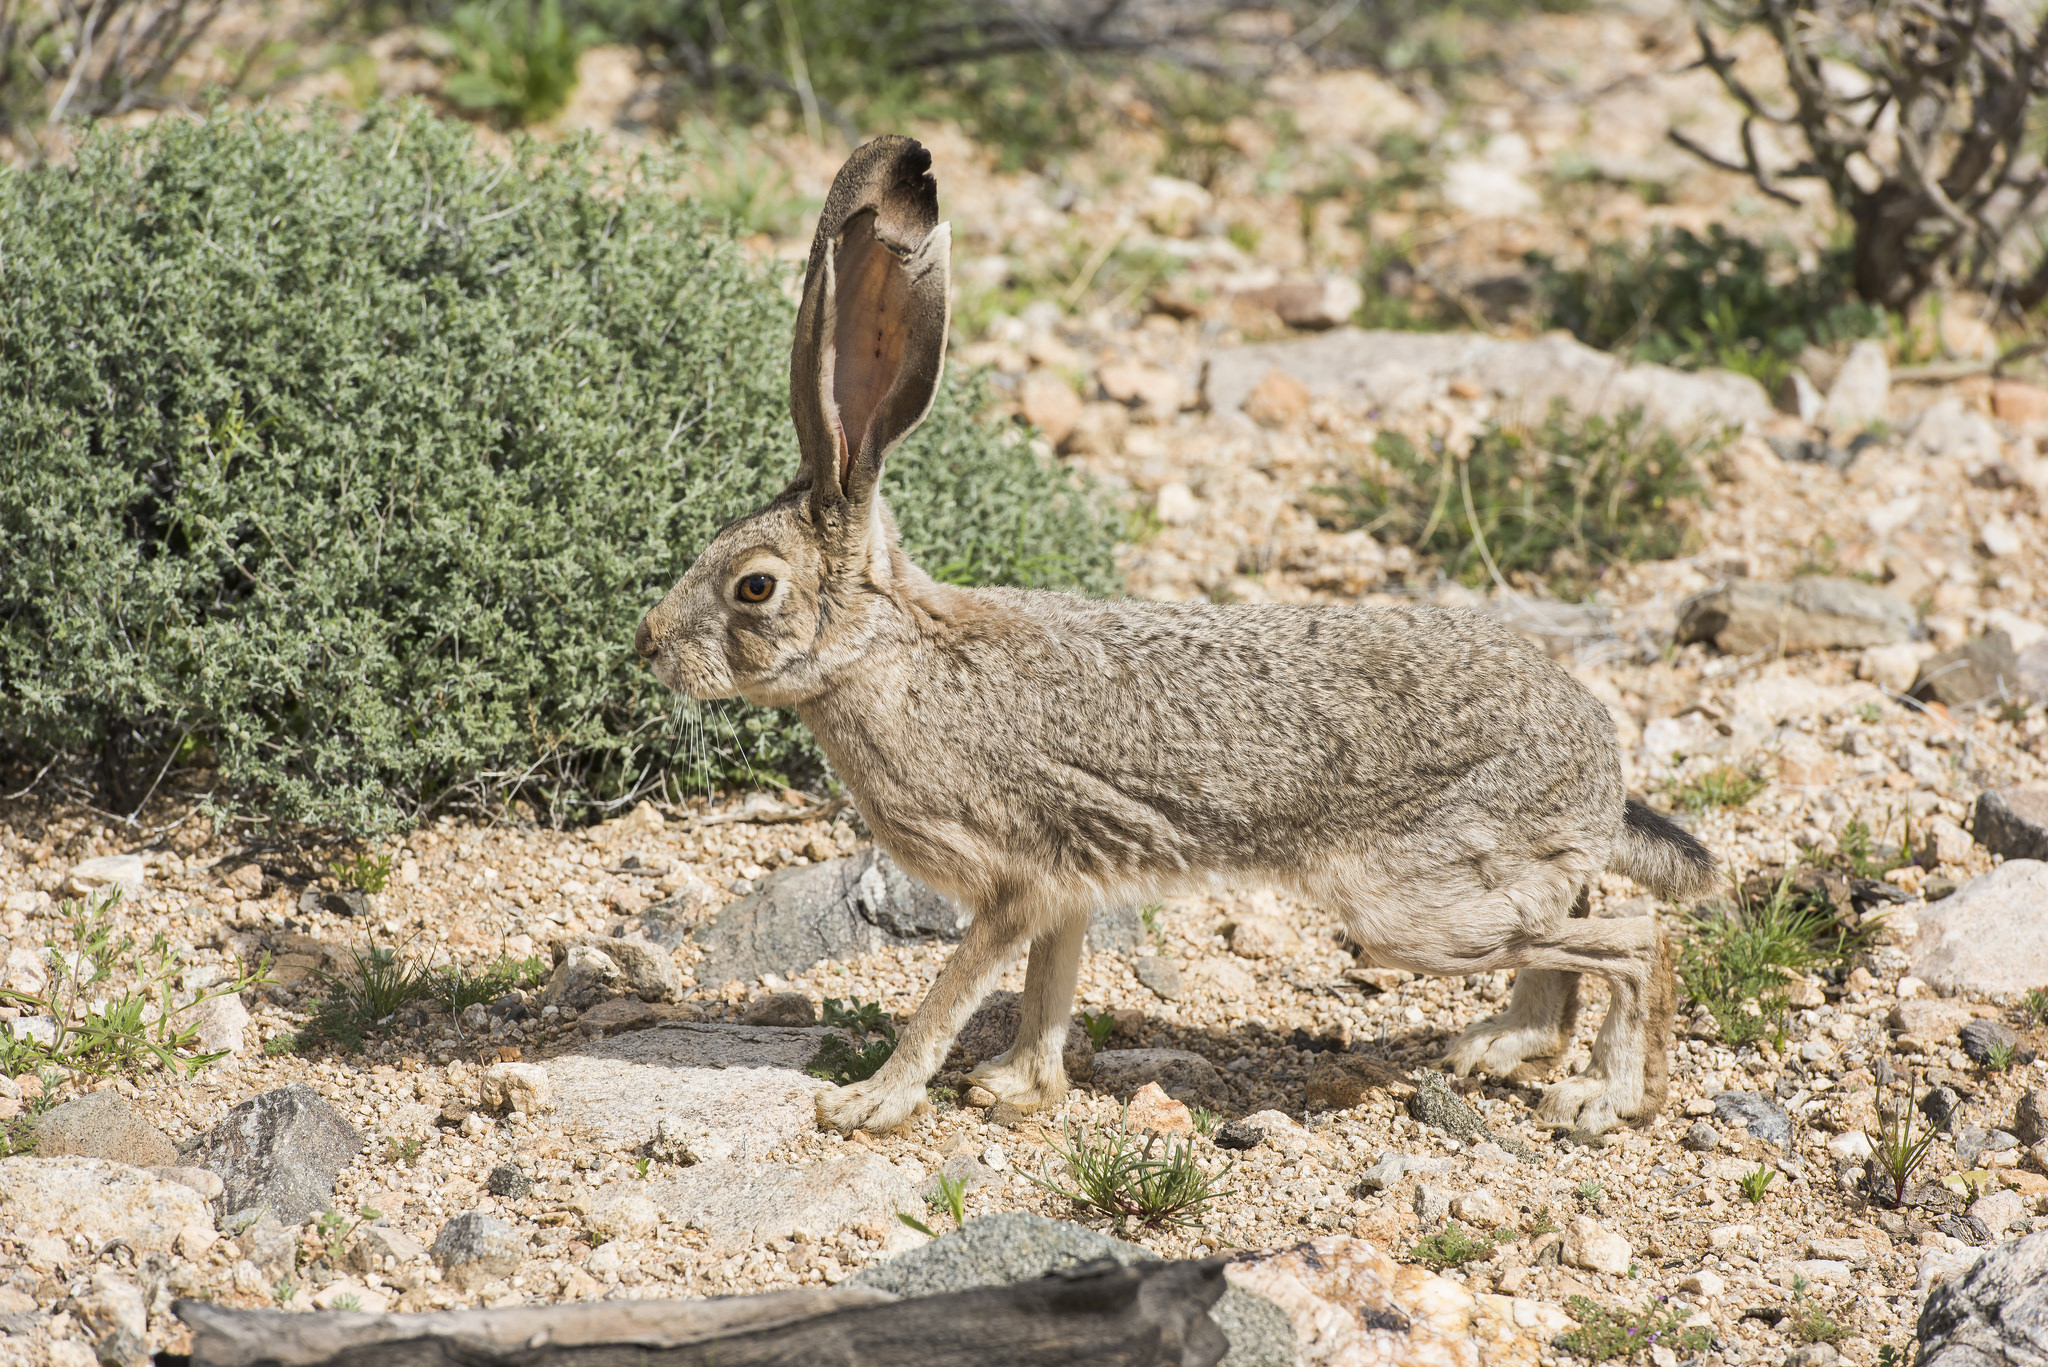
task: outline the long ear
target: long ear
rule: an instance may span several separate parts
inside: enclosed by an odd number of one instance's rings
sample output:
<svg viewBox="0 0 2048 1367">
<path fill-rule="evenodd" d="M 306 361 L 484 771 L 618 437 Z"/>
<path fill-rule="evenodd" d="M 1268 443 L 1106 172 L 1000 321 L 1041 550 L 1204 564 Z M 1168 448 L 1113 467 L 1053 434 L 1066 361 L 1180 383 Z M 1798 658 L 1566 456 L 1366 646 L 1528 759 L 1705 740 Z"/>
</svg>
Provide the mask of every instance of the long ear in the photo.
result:
<svg viewBox="0 0 2048 1367">
<path fill-rule="evenodd" d="M 814 517 L 822 527 L 844 516 L 840 504 L 860 505 L 873 493 L 885 454 L 923 419 L 934 400 L 943 364 L 948 320 L 949 226 L 938 223 L 936 183 L 929 173 L 930 153 L 914 140 L 886 135 L 858 147 L 834 179 L 811 249 L 791 360 L 791 405 Z"/>
</svg>

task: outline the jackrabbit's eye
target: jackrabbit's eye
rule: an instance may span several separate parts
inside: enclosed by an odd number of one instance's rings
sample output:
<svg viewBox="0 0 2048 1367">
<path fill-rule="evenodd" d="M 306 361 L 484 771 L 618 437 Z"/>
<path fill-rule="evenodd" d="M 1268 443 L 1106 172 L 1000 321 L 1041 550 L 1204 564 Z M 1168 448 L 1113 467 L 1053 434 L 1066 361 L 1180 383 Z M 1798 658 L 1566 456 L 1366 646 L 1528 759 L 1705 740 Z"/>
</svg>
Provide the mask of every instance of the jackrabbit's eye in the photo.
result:
<svg viewBox="0 0 2048 1367">
<path fill-rule="evenodd" d="M 736 595 L 740 601 L 751 604 L 765 603 L 774 593 L 776 582 L 773 576 L 765 574 L 752 574 L 741 579 L 736 589 Z"/>
</svg>

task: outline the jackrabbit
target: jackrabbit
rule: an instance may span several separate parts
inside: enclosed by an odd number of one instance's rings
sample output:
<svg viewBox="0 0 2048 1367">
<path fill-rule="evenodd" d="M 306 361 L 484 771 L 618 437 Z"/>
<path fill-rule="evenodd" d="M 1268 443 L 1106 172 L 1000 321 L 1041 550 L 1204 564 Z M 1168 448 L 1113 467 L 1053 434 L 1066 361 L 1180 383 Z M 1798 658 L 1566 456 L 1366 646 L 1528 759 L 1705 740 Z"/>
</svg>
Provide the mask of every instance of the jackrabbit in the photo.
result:
<svg viewBox="0 0 2048 1367">
<path fill-rule="evenodd" d="M 961 900 L 975 918 L 884 1066 L 872 1079 L 820 1095 L 821 1122 L 841 1130 L 894 1127 L 912 1114 L 957 1032 L 1024 943 L 1030 947 L 1020 1031 L 1011 1049 L 974 1070 L 980 1085 L 1025 1110 L 1054 1104 L 1066 1091 L 1061 1055 L 1089 912 L 1229 880 L 1283 886 L 1331 907 L 1375 963 L 1432 975 L 1519 969 L 1508 1011 L 1467 1029 L 1448 1049 L 1452 1067 L 1507 1073 L 1525 1060 L 1560 1053 L 1574 1023 L 1579 973 L 1601 974 L 1613 992 L 1588 1068 L 1545 1092 L 1541 1118 L 1594 1131 L 1655 1114 L 1664 1101 L 1674 982 L 1655 918 L 1585 919 L 1585 889 L 1610 867 L 1670 896 L 1706 886 L 1714 860 L 1692 836 L 1625 796 L 1612 724 L 1602 705 L 1562 668 L 1486 617 L 1445 609 L 1166 604 L 936 583 L 907 559 L 877 486 L 885 454 L 924 418 L 940 378 L 948 319 L 949 226 L 939 223 L 929 152 L 905 137 L 879 137 L 856 150 L 835 179 L 810 253 L 791 360 L 791 404 L 801 458 L 795 480 L 768 506 L 725 527 L 638 629 L 634 646 L 671 689 L 793 708 L 811 729 L 881 845 L 919 878 Z"/>
</svg>

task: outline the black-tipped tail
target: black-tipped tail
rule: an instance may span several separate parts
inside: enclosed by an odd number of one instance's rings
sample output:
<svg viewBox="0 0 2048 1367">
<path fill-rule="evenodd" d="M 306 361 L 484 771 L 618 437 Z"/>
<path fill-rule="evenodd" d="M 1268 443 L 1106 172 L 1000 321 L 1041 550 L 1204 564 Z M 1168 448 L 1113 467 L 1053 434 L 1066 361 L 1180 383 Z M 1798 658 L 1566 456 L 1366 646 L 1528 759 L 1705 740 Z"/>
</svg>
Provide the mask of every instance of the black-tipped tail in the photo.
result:
<svg viewBox="0 0 2048 1367">
<path fill-rule="evenodd" d="M 1716 871 L 1716 859 L 1698 839 L 1665 816 L 1635 800 L 1625 802 L 1623 827 L 1609 866 L 1643 884 L 1661 896 L 1671 898 L 1701 894 L 1713 887 Z"/>
</svg>

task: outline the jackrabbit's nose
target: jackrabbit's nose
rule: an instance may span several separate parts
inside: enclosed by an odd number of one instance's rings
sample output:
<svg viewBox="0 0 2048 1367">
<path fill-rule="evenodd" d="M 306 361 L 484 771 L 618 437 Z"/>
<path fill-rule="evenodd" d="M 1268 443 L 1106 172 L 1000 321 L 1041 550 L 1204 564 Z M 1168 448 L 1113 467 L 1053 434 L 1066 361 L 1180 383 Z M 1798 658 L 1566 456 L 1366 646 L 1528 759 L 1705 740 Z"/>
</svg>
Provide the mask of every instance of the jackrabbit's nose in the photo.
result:
<svg viewBox="0 0 2048 1367">
<path fill-rule="evenodd" d="M 634 641 L 634 647 L 637 654 L 644 659 L 653 659 L 657 652 L 657 648 L 653 632 L 648 620 L 644 618 L 637 629 Z"/>
</svg>

